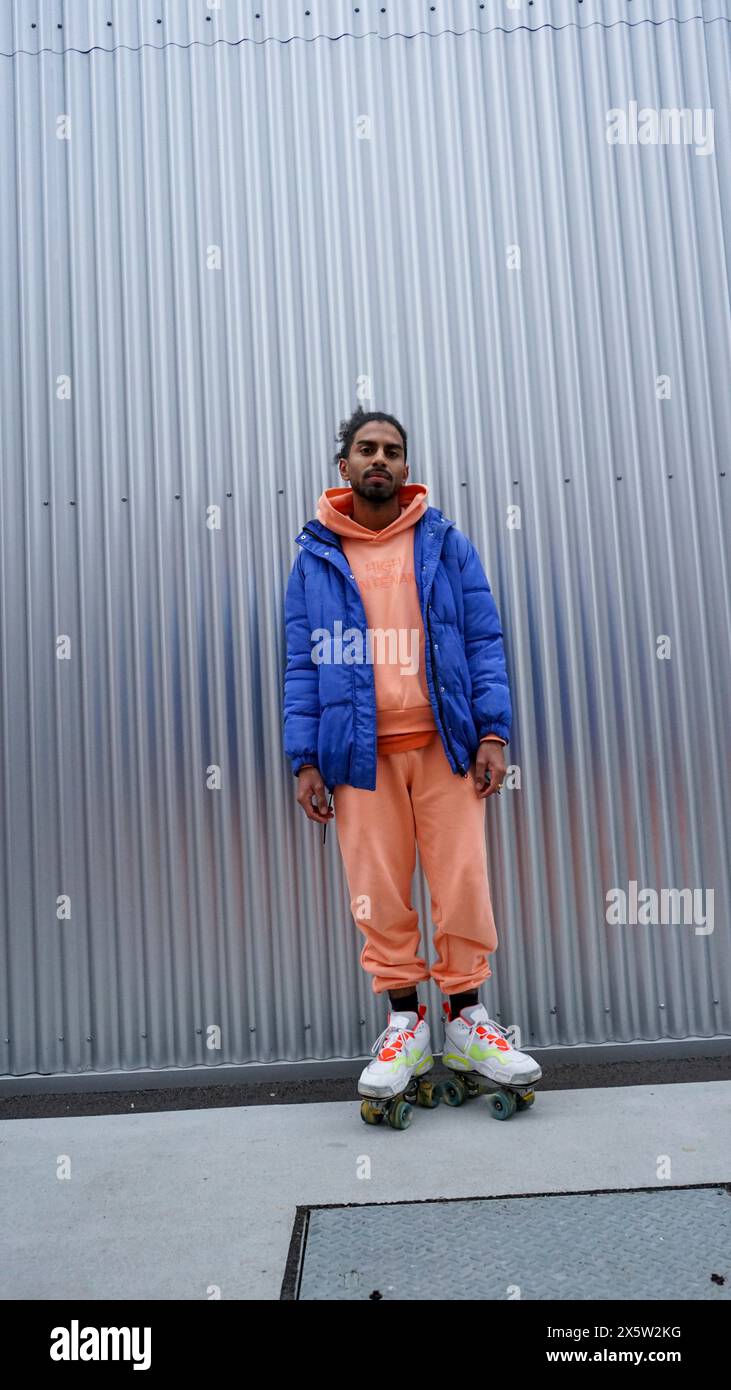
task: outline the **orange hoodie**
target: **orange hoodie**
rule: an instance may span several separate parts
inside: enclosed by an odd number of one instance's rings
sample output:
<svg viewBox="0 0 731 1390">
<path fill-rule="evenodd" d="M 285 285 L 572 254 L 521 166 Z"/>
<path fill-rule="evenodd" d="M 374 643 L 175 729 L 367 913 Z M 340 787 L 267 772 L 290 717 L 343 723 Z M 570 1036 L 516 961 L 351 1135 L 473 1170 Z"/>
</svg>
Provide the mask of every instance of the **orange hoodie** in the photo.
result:
<svg viewBox="0 0 731 1390">
<path fill-rule="evenodd" d="M 353 521 L 353 494 L 350 486 L 326 489 L 318 501 L 317 518 L 342 538 L 342 547 L 359 588 L 366 615 L 368 629 L 372 631 L 372 656 L 376 699 L 378 752 L 395 752 L 427 744 L 437 734 L 425 676 L 425 639 L 414 570 L 414 525 L 427 509 L 428 488 L 422 484 L 406 484 L 399 489 L 400 516 L 382 530 L 376 532 Z"/>
<path fill-rule="evenodd" d="M 380 531 L 373 531 L 353 520 L 353 490 L 348 486 L 326 489 L 318 500 L 317 518 L 342 538 L 342 547 L 360 591 L 368 628 L 374 632 L 372 649 L 377 713 L 377 748 L 379 753 L 403 751 L 428 744 L 437 733 L 425 676 L 425 638 L 414 569 L 414 525 L 427 509 L 428 488 L 422 484 L 404 484 L 399 491 L 400 516 Z M 488 737 L 504 743 L 496 734 Z"/>
</svg>

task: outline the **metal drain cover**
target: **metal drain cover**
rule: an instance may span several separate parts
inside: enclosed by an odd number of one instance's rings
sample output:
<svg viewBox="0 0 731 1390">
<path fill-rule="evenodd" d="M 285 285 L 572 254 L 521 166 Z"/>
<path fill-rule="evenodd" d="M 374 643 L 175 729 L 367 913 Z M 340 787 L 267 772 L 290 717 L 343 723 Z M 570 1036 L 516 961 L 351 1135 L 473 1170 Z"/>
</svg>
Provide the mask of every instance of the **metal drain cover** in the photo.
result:
<svg viewBox="0 0 731 1390">
<path fill-rule="evenodd" d="M 305 1209 L 300 1215 L 301 1239 L 296 1243 L 298 1270 L 291 1270 L 290 1295 L 301 1300 L 585 1300 L 731 1300 L 731 1192 L 724 1186 L 712 1187 L 469 1199 Z"/>
</svg>

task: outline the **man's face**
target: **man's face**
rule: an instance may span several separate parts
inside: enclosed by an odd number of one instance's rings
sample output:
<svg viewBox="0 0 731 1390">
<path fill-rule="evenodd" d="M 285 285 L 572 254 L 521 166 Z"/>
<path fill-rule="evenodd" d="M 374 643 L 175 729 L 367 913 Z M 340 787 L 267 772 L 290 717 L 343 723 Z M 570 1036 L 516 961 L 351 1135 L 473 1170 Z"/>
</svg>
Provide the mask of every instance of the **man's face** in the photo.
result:
<svg viewBox="0 0 731 1390">
<path fill-rule="evenodd" d="M 363 425 L 357 432 L 352 442 L 347 460 L 341 459 L 339 465 L 341 477 L 350 483 L 353 491 L 373 504 L 390 500 L 405 482 L 408 475 L 408 466 L 404 459 L 403 439 L 397 428 L 387 422 L 375 420 Z"/>
</svg>

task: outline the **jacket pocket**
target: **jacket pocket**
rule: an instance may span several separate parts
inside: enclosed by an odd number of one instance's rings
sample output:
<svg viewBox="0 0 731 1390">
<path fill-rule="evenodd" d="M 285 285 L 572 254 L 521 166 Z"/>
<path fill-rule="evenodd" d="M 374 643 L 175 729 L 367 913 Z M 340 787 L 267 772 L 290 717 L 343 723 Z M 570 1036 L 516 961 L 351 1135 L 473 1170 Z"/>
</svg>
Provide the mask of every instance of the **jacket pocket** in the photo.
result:
<svg viewBox="0 0 731 1390">
<path fill-rule="evenodd" d="M 329 787 L 348 781 L 353 751 L 353 711 L 352 702 L 348 700 L 337 700 L 323 705 L 320 720 L 318 742 L 318 755 L 320 770 L 324 780 Z"/>
</svg>

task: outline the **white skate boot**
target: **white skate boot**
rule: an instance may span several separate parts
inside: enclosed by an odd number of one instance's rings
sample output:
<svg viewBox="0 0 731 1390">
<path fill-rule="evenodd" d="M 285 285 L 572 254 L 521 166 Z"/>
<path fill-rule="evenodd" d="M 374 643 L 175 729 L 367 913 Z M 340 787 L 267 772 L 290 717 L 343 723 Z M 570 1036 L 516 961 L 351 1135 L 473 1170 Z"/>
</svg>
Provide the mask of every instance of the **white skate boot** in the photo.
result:
<svg viewBox="0 0 731 1390">
<path fill-rule="evenodd" d="M 414 1011 L 390 1011 L 387 1025 L 370 1050 L 377 1055 L 363 1070 L 358 1082 L 359 1095 L 366 1097 L 361 1104 L 361 1116 L 366 1123 L 378 1124 L 386 1117 L 393 1128 L 404 1129 L 411 1122 L 414 1103 L 433 1109 L 439 1102 L 434 1083 L 425 1076 L 434 1066 L 429 1027 L 425 1019 L 426 1005 L 421 1004 L 417 1015 Z"/>
<path fill-rule="evenodd" d="M 452 1105 L 460 1105 L 467 1098 L 488 1092 L 489 1109 L 496 1118 L 507 1119 L 514 1113 L 531 1105 L 535 1098 L 532 1085 L 542 1076 L 541 1066 L 528 1054 L 513 1048 L 508 1041 L 506 1030 L 492 1020 L 481 1003 L 463 1009 L 456 1019 L 451 1018 L 449 1004 L 444 1002 L 445 1024 L 444 1066 L 459 1075 L 440 1085 L 439 1098 Z"/>
</svg>

